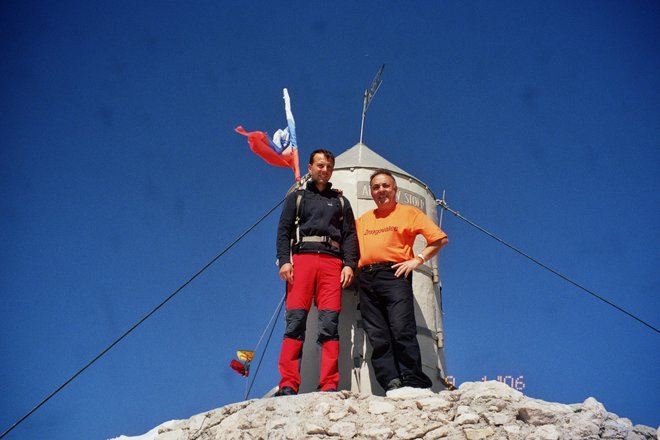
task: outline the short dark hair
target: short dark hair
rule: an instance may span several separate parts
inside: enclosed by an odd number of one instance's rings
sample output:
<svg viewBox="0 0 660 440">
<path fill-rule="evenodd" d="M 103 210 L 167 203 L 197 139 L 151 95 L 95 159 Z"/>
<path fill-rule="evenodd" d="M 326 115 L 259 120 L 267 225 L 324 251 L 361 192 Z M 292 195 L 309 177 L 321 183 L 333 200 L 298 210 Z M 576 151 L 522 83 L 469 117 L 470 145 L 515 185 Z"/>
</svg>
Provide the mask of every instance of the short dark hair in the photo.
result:
<svg viewBox="0 0 660 440">
<path fill-rule="evenodd" d="M 324 149 L 315 149 L 310 155 L 309 161 L 309 165 L 312 165 L 314 161 L 314 156 L 317 154 L 323 154 L 327 160 L 331 160 L 334 166 L 335 161 L 335 157 L 333 153 L 331 151 Z"/>
<path fill-rule="evenodd" d="M 386 175 L 392 178 L 393 181 L 395 186 L 397 186 L 396 181 L 390 170 L 384 169 L 376 169 L 372 174 L 370 177 L 370 182 L 369 180 L 370 186 L 374 177 L 378 175 Z"/>
</svg>

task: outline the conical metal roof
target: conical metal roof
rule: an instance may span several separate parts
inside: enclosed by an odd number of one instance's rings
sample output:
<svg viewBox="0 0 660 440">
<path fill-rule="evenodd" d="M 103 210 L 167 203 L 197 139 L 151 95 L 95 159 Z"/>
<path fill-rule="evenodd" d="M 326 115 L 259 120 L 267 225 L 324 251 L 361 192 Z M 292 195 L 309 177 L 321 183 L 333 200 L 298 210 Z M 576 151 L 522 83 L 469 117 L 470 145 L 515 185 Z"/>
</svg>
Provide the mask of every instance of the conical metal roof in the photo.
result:
<svg viewBox="0 0 660 440">
<path fill-rule="evenodd" d="M 372 150 L 363 143 L 358 143 L 335 158 L 335 165 L 334 170 L 361 168 L 374 170 L 379 169 L 386 169 L 397 175 L 413 180 L 417 182 L 433 194 L 428 186 L 408 172 L 390 162 Z"/>
<path fill-rule="evenodd" d="M 335 170 L 349 168 L 362 168 L 375 169 L 384 168 L 396 173 L 412 177 L 412 175 L 382 157 L 369 148 L 363 143 L 358 143 L 335 158 Z"/>
</svg>

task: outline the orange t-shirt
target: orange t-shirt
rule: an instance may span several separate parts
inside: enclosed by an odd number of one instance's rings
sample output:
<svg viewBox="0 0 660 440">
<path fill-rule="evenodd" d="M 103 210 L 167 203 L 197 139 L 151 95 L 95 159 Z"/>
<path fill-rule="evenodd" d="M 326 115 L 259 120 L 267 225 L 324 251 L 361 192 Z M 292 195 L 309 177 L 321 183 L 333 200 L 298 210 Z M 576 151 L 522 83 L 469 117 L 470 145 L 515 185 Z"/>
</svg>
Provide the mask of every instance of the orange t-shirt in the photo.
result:
<svg viewBox="0 0 660 440">
<path fill-rule="evenodd" d="M 413 244 L 418 234 L 422 234 L 429 244 L 447 236 L 437 225 L 418 208 L 408 205 L 404 205 L 397 203 L 392 211 L 383 215 L 378 215 L 374 209 L 365 213 L 356 220 L 356 229 L 360 252 L 358 267 L 379 262 L 401 262 L 414 258 L 413 249 Z"/>
</svg>

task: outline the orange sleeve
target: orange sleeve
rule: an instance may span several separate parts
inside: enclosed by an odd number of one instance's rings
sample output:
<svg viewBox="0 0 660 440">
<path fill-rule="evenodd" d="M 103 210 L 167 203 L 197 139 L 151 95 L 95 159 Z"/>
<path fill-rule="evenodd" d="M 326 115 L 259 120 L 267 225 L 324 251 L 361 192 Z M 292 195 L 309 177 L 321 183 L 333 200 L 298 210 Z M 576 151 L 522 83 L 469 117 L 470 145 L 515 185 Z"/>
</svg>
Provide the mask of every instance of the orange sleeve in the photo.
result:
<svg viewBox="0 0 660 440">
<path fill-rule="evenodd" d="M 422 234 L 428 243 L 432 243 L 439 240 L 447 237 L 446 233 L 442 231 L 440 227 L 434 223 L 432 219 L 419 210 L 415 209 L 414 220 L 415 228 L 418 234 Z"/>
</svg>

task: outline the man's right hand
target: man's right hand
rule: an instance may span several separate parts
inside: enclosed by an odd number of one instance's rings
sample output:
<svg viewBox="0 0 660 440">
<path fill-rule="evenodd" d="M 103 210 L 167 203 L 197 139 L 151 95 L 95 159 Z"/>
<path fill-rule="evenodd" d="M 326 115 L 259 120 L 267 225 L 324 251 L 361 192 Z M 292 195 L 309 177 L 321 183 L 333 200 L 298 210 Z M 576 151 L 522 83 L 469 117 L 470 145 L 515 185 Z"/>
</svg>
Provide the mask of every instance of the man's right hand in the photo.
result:
<svg viewBox="0 0 660 440">
<path fill-rule="evenodd" d="M 284 263 L 280 268 L 279 272 L 279 276 L 282 280 L 287 282 L 289 283 L 293 283 L 293 267 L 291 263 Z"/>
</svg>

